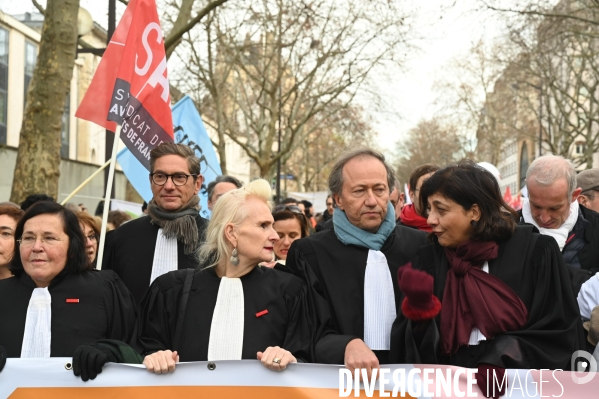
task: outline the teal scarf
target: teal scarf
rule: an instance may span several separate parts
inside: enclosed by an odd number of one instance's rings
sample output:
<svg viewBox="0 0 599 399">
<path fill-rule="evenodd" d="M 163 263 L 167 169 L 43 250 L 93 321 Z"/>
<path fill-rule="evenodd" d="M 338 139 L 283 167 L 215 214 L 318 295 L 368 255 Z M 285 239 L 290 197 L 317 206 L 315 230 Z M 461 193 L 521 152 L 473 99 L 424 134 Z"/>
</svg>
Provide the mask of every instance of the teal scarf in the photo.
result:
<svg viewBox="0 0 599 399">
<path fill-rule="evenodd" d="M 376 233 L 371 233 L 361 229 L 350 223 L 345 212 L 337 208 L 333 214 L 333 218 L 334 230 L 337 237 L 344 245 L 354 245 L 368 248 L 374 250 L 380 250 L 389 236 L 394 230 L 396 226 L 395 212 L 394 208 L 390 202 L 388 202 L 387 212 L 386 217 Z"/>
</svg>

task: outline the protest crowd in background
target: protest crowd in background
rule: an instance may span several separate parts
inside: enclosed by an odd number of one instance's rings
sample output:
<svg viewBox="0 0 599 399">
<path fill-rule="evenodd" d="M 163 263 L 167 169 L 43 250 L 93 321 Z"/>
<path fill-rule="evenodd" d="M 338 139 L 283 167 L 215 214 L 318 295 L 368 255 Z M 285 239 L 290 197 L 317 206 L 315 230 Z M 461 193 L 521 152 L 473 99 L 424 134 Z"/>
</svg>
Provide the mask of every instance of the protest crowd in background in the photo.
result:
<svg viewBox="0 0 599 399">
<path fill-rule="evenodd" d="M 153 197 L 146 206 L 147 214 L 131 221 L 122 215 L 112 217 L 101 267 L 96 263 L 101 223 L 75 203 L 62 206 L 44 194 L 30 196 L 22 204 L 4 203 L 0 206 L 1 233 L 0 300 L 11 305 L 0 310 L 0 365 L 9 357 L 73 356 L 74 372 L 85 380 L 96 378 L 107 362 L 143 363 L 153 373 L 174 372 L 179 361 L 257 359 L 272 370 L 283 371 L 290 362 L 343 364 L 348 368 L 378 369 L 386 364 L 409 363 L 446 364 L 502 373 L 506 369 L 570 369 L 570 356 L 579 349 L 594 353 L 599 335 L 599 251 L 594 241 L 599 239 L 599 215 L 591 207 L 599 189 L 599 168 L 577 174 L 569 161 L 557 156 L 542 156 L 532 163 L 527 173 L 528 197 L 522 199 L 523 208 L 517 212 L 506 203 L 495 175 L 468 160 L 452 165 L 424 165 L 414 170 L 406 197 L 408 205 L 391 201 L 399 183 L 381 153 L 365 147 L 340 156 L 331 172 L 325 213 L 314 214 L 312 203 L 286 198 L 273 202 L 271 185 L 260 178 L 244 186 L 234 176 L 220 176 L 208 185 L 211 221 L 200 216 L 198 192 L 203 180 L 195 152 L 183 144 L 164 143 L 152 150 L 150 181 Z M 67 311 L 70 301 L 81 301 L 76 314 Z M 66 303 L 55 303 L 55 298 L 66 297 Z"/>
<path fill-rule="evenodd" d="M 202 122 L 190 98 L 184 98 L 171 108 L 166 58 L 154 1 L 131 0 L 76 114 L 117 134 L 107 180 L 113 179 L 116 157 L 137 192 L 146 200 L 137 219 L 102 202 L 92 216 L 85 204 L 58 203 L 47 193 L 33 193 L 21 203 L 0 203 L 0 344 L 0 378 L 8 358 L 72 357 L 72 371 L 84 381 L 99 379 L 106 363 L 141 363 L 150 373 L 175 373 L 180 362 L 254 359 L 270 370 L 282 373 L 292 363 L 340 364 L 351 371 L 363 369 L 367 379 L 388 364 L 448 365 L 477 370 L 476 383 L 486 397 L 500 397 L 507 386 L 497 386 L 508 369 L 579 369 L 572 355 L 583 350 L 599 361 L 599 168 L 577 173 L 571 161 L 556 155 L 539 156 L 527 167 L 525 192 L 501 192 L 497 168 L 466 159 L 454 164 L 427 163 L 414 168 L 407 182 L 400 182 L 382 152 L 366 146 L 352 149 L 337 157 L 329 172 L 327 197 L 319 205 L 305 199 L 273 197 L 272 183 L 256 175 L 245 185 L 235 176 L 223 175 Z M 138 50 L 147 52 L 147 66 L 136 65 Z M 128 147 L 116 155 L 119 139 Z M 112 184 L 106 184 L 108 201 Z"/>
</svg>

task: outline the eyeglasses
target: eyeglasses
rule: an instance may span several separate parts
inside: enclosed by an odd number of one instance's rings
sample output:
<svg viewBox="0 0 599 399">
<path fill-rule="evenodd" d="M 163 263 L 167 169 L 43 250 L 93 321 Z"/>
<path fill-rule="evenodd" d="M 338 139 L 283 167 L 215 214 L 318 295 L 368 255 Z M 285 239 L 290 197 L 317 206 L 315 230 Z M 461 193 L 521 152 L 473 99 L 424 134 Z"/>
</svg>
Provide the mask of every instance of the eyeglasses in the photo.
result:
<svg viewBox="0 0 599 399">
<path fill-rule="evenodd" d="M 151 173 L 150 176 L 153 183 L 157 185 L 162 186 L 166 184 L 169 178 L 171 178 L 171 180 L 175 186 L 184 186 L 187 182 L 189 177 L 193 176 L 194 178 L 198 176 L 197 174 L 188 174 L 178 173 L 174 174 L 156 173 Z"/>
<path fill-rule="evenodd" d="M 327 207 L 332 206 L 333 206 L 333 203 L 331 202 L 327 202 L 326 205 Z"/>
<path fill-rule="evenodd" d="M 287 205 L 281 204 L 276 206 L 273 210 L 273 214 L 281 212 L 287 210 L 291 211 L 293 213 L 300 214 L 304 214 L 298 206 L 292 205 Z"/>
<path fill-rule="evenodd" d="M 86 240 L 88 240 L 92 243 L 97 243 L 98 239 L 97 235 L 95 234 L 90 234 L 92 235 L 84 236 Z"/>
<path fill-rule="evenodd" d="M 24 236 L 16 241 L 24 248 L 33 247 L 37 241 L 38 237 L 34 236 Z M 43 246 L 52 246 L 56 245 L 63 240 L 53 236 L 48 236 L 44 237 L 39 237 L 40 240 Z"/>
</svg>

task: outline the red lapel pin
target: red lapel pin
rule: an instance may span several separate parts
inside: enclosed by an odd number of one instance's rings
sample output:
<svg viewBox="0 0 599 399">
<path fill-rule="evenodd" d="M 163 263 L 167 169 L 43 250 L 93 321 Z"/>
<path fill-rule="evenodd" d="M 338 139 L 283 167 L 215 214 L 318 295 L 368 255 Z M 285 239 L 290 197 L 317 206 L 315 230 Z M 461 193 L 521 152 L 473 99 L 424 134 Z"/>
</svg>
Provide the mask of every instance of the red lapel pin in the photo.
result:
<svg viewBox="0 0 599 399">
<path fill-rule="evenodd" d="M 81 301 L 78 299 L 74 299 L 74 298 L 72 299 L 66 299 L 66 303 L 78 303 Z"/>
<path fill-rule="evenodd" d="M 261 311 L 257 313 L 256 312 L 256 317 L 260 317 L 266 314 L 268 314 L 268 310 L 266 309 L 262 311 Z"/>
</svg>

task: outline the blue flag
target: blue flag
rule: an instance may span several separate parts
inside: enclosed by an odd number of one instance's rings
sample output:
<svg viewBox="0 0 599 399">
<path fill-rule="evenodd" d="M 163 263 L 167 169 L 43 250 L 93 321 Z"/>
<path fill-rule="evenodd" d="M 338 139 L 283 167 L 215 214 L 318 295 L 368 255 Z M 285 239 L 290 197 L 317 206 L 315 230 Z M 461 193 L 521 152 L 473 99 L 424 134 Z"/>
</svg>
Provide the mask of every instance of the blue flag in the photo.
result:
<svg viewBox="0 0 599 399">
<path fill-rule="evenodd" d="M 196 154 L 200 160 L 201 172 L 205 179 L 199 193 L 201 209 L 200 214 L 207 219 L 211 216 L 208 208 L 207 187 L 218 175 L 222 174 L 218 159 L 199 113 L 190 97 L 186 96 L 173 106 L 172 111 L 175 138 L 175 142 L 186 144 L 195 150 Z M 151 190 L 148 171 L 126 147 L 117 156 L 117 160 L 121 166 L 125 175 L 142 198 L 148 203 L 153 197 Z"/>
</svg>

